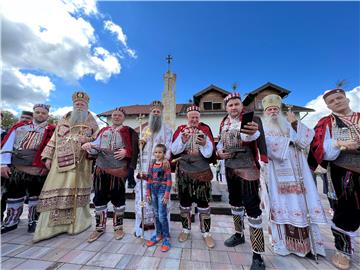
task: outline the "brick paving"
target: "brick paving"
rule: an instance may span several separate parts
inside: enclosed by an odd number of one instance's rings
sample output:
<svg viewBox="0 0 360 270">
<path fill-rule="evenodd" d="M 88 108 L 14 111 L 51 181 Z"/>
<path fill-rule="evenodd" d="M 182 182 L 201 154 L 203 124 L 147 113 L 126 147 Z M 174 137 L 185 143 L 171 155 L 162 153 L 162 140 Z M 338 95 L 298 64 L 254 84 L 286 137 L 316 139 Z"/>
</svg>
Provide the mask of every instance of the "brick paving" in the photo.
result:
<svg viewBox="0 0 360 270">
<path fill-rule="evenodd" d="M 222 242 L 230 236 L 233 230 L 232 217 L 227 215 L 212 215 L 212 234 L 216 243 L 215 249 L 208 249 L 205 245 L 200 234 L 198 217 L 192 225 L 192 238 L 184 243 L 177 242 L 177 236 L 181 229 L 181 222 L 171 222 L 172 247 L 170 251 L 166 253 L 161 252 L 159 245 L 152 247 L 146 247 L 139 238 L 133 236 L 134 219 L 124 219 L 125 238 L 118 241 L 113 238 L 111 220 L 108 221 L 107 232 L 98 240 L 90 244 L 86 240 L 94 227 L 78 235 L 73 236 L 64 234 L 35 244 L 32 243 L 32 234 L 27 233 L 26 219 L 27 211 L 24 211 L 21 222 L 17 230 L 1 235 L 1 269 L 57 269 L 61 270 L 68 269 L 156 269 L 192 269 L 196 270 L 205 269 L 237 269 L 246 270 L 250 269 L 251 257 L 248 229 L 246 231 L 246 243 L 234 248 L 225 247 Z M 266 251 L 264 258 L 267 269 L 322 269 L 326 270 L 337 269 L 331 265 L 330 259 L 334 252 L 333 239 L 330 229 L 330 225 L 322 225 L 321 230 L 327 254 L 326 258 L 320 257 L 318 265 L 313 261 L 292 255 L 284 257 L 275 255 L 267 241 L 269 237 L 265 231 Z M 360 239 L 357 237 L 351 269 L 360 269 L 360 258 L 359 253 Z M 325 196 L 321 195 L 326 212 L 328 213 L 329 207 Z"/>
</svg>

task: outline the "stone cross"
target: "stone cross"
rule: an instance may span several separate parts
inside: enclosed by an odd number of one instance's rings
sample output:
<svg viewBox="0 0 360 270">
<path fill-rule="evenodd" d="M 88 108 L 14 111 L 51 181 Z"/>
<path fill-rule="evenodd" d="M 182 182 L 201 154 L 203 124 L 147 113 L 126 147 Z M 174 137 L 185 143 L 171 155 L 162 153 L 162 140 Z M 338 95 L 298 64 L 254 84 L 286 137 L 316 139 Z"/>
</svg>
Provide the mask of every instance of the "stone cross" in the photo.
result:
<svg viewBox="0 0 360 270">
<path fill-rule="evenodd" d="M 168 56 L 167 54 L 166 60 L 168 64 L 168 70 L 170 70 L 170 65 L 173 59 L 173 57 L 169 54 Z"/>
</svg>

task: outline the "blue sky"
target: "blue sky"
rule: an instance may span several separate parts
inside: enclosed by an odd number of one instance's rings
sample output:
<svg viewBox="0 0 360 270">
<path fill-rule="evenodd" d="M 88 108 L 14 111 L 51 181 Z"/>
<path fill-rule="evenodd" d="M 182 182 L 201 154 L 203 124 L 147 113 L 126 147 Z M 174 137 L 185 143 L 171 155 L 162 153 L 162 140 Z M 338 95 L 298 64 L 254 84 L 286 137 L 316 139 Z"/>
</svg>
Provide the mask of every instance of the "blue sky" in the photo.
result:
<svg viewBox="0 0 360 270">
<path fill-rule="evenodd" d="M 173 54 L 174 60 L 171 68 L 177 75 L 177 102 L 182 103 L 191 98 L 193 94 L 212 84 L 230 91 L 232 83 L 236 81 L 242 95 L 269 81 L 293 91 L 286 101 L 298 105 L 304 105 L 327 89 L 334 87 L 337 80 L 346 79 L 348 83 L 345 87 L 348 91 L 360 85 L 359 24 L 360 6 L 359 2 L 170 2 L 126 2 L 104 1 L 97 3 L 96 8 L 101 15 L 84 17 L 94 28 L 98 46 L 104 47 L 111 53 L 120 53 L 124 56 L 118 58 L 121 68 L 120 73 L 113 74 L 105 81 L 96 81 L 93 75 L 89 74 L 75 80 L 70 81 L 49 72 L 33 71 L 49 76 L 56 89 L 49 94 L 48 101 L 56 107 L 70 106 L 70 94 L 76 89 L 85 89 L 91 95 L 91 110 L 98 113 L 123 105 L 150 103 L 154 99 L 160 99 L 163 88 L 163 74 L 167 69 L 165 58 L 168 53 Z M 136 51 L 136 58 L 123 54 L 123 47 L 103 26 L 103 20 L 110 20 L 122 28 L 127 37 L 127 46 Z"/>
</svg>

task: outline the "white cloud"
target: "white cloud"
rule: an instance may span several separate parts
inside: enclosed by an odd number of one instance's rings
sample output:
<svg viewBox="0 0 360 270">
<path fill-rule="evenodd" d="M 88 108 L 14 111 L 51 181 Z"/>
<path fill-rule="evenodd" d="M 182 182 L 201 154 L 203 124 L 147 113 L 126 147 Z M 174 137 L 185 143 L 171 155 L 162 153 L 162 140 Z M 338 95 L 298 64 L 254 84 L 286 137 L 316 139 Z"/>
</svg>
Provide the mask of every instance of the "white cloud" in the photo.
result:
<svg viewBox="0 0 360 270">
<path fill-rule="evenodd" d="M 66 114 L 74 109 L 73 108 L 72 106 L 64 106 L 66 107 L 62 107 L 56 108 L 57 109 L 51 107 L 50 110 L 50 114 L 54 116 L 54 117 L 61 118 Z"/>
<path fill-rule="evenodd" d="M 1 103 L 3 109 L 11 110 L 13 111 L 17 109 L 24 110 L 32 110 L 33 105 L 36 103 L 43 103 L 49 98 L 50 92 L 55 90 L 55 85 L 51 81 L 49 77 L 36 75 L 29 73 L 22 73 L 19 69 L 13 68 L 3 67 L 2 78 L 2 98 Z"/>
<path fill-rule="evenodd" d="M 312 100 L 305 105 L 305 107 L 311 108 L 315 110 L 315 112 L 309 113 L 302 121 L 307 125 L 310 127 L 314 127 L 319 119 L 329 114 L 331 112 L 330 111 L 327 107 L 322 97 L 322 95 L 321 95 L 316 98 Z M 350 105 L 351 109 L 355 111 L 359 111 L 360 103 L 360 86 L 357 87 L 347 92 L 346 91 L 346 95 L 350 100 Z"/>
<path fill-rule="evenodd" d="M 127 46 L 127 38 L 122 29 L 119 25 L 116 24 L 109 20 L 104 22 L 104 28 L 112 33 L 116 34 L 118 40 L 125 46 Z"/>
<path fill-rule="evenodd" d="M 63 0 L 64 3 L 66 3 L 69 12 L 72 13 L 76 12 L 79 10 L 83 11 L 86 15 L 90 15 L 92 14 L 96 15 L 98 12 L 96 5 L 96 1 L 94 0 Z"/>
<path fill-rule="evenodd" d="M 88 19 L 89 15 L 96 19 L 101 18 L 96 6 L 96 0 L 36 0 L 32 1 L 14 0 L 3 0 L 1 16 L 2 26 L 1 32 L 2 66 L 3 70 L 2 79 L 2 106 L 12 110 L 22 107 L 30 108 L 36 102 L 45 102 L 49 97 L 51 91 L 55 90 L 53 75 L 73 83 L 85 76 L 93 76 L 96 81 L 106 82 L 112 76 L 120 73 L 121 69 L 120 59 L 117 52 L 110 52 L 105 48 L 99 46 L 95 30 Z M 126 46 L 126 36 L 123 32 L 125 39 L 124 46 L 130 56 L 135 58 L 136 52 Z"/>
<path fill-rule="evenodd" d="M 115 34 L 118 40 L 125 48 L 126 53 L 133 58 L 137 58 L 137 56 L 136 51 L 128 47 L 127 42 L 127 37 L 124 33 L 122 27 L 109 20 L 104 22 L 104 28 L 114 34 Z"/>
</svg>

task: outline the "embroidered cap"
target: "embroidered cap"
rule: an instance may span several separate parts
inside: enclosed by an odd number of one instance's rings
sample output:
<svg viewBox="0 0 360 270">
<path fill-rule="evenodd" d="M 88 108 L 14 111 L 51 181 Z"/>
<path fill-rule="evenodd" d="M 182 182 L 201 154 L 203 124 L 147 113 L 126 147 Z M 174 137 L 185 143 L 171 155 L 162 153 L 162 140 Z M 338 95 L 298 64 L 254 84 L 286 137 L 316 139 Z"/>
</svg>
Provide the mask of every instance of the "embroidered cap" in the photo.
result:
<svg viewBox="0 0 360 270">
<path fill-rule="evenodd" d="M 335 88 L 335 89 L 325 91 L 323 95 L 323 98 L 325 101 L 326 97 L 327 97 L 333 94 L 337 93 L 341 93 L 345 96 L 346 96 L 345 91 L 343 89 L 339 88 Z"/>
<path fill-rule="evenodd" d="M 199 107 L 195 105 L 192 105 L 188 107 L 186 111 L 187 111 L 187 113 L 194 111 L 196 111 L 200 113 L 200 108 Z"/>
<path fill-rule="evenodd" d="M 224 98 L 224 100 L 225 106 L 229 101 L 229 100 L 233 99 L 237 99 L 241 100 L 240 93 L 236 92 L 232 93 L 231 93 Z"/>
<path fill-rule="evenodd" d="M 33 106 L 33 110 L 36 110 L 34 109 L 41 107 L 39 108 L 43 108 L 46 109 L 49 113 L 50 105 L 44 104 L 36 104 Z"/>
<path fill-rule="evenodd" d="M 161 101 L 156 100 L 154 101 L 150 104 L 151 106 L 151 110 L 155 109 L 156 108 L 161 109 L 159 110 L 163 110 L 163 106 L 164 107 Z"/>
<path fill-rule="evenodd" d="M 89 99 L 90 99 L 88 95 L 84 92 L 80 91 L 76 92 L 72 95 L 72 101 L 74 102 L 79 101 L 83 101 L 87 103 L 89 103 Z"/>
<path fill-rule="evenodd" d="M 115 111 L 119 111 L 123 113 L 124 115 L 125 116 L 126 116 L 126 112 L 125 112 L 124 108 L 120 107 L 118 107 L 114 109 L 113 112 Z"/>
<path fill-rule="evenodd" d="M 262 100 L 262 105 L 264 110 L 265 110 L 270 107 L 278 107 L 280 109 L 282 105 L 282 99 L 279 95 L 273 94 L 272 94 L 265 96 Z"/>
</svg>

